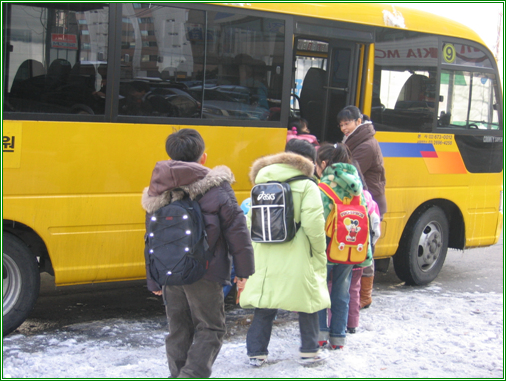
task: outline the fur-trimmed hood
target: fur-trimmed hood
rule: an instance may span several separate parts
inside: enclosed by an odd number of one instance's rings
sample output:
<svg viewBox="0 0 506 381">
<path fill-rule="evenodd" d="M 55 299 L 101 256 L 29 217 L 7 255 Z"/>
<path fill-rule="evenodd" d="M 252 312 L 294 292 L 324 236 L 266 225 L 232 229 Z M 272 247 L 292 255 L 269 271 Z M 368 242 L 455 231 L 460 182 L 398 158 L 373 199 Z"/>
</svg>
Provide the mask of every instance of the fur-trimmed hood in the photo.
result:
<svg viewBox="0 0 506 381">
<path fill-rule="evenodd" d="M 365 141 L 370 139 L 374 139 L 374 136 L 376 132 L 373 125 L 371 121 L 367 121 L 357 127 L 352 133 L 344 137 L 342 143 L 346 143 L 352 152 L 359 145 Z"/>
<path fill-rule="evenodd" d="M 158 209 L 172 202 L 183 198 L 184 193 L 189 194 L 190 198 L 195 199 L 198 195 L 203 195 L 212 188 L 218 186 L 224 182 L 232 184 L 235 182 L 234 175 L 228 167 L 224 166 L 217 166 L 211 170 L 199 164 L 169 160 L 168 161 L 158 162 L 153 171 L 150 186 L 144 189 L 141 202 L 143 207 L 148 213 L 152 213 Z"/>
<path fill-rule="evenodd" d="M 257 159 L 253 164 L 250 170 L 249 177 L 252 184 L 255 184 L 260 171 L 266 167 L 277 164 L 293 167 L 297 171 L 301 172 L 304 176 L 312 177 L 314 172 L 314 164 L 308 159 L 298 154 L 286 152 L 276 154 L 267 156 Z M 286 178 L 282 179 L 280 178 L 271 180 L 276 180 L 283 181 L 293 176 L 292 175 L 287 173 Z"/>
</svg>

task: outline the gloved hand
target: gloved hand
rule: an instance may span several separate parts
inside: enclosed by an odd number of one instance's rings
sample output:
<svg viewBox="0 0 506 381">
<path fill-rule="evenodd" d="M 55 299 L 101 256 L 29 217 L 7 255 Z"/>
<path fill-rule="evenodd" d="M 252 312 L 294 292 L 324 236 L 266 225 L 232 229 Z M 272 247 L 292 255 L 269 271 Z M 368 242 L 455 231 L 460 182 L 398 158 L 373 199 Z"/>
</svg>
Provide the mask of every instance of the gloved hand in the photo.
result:
<svg viewBox="0 0 506 381">
<path fill-rule="evenodd" d="M 237 291 L 236 304 L 239 304 L 240 296 L 240 295 L 242 292 L 244 290 L 247 279 L 245 278 L 234 277 L 234 283 L 236 283 Z"/>
</svg>

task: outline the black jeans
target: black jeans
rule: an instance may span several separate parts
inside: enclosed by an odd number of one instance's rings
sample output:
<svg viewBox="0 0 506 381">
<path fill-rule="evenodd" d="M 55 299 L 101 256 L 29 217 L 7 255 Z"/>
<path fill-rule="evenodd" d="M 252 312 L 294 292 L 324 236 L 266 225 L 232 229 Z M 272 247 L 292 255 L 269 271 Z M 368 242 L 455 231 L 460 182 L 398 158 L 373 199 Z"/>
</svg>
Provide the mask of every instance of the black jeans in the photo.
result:
<svg viewBox="0 0 506 381">
<path fill-rule="evenodd" d="M 274 320 L 278 311 L 277 309 L 262 309 L 255 309 L 253 321 L 247 333 L 247 354 L 251 357 L 268 355 L 268 345 L 270 341 L 271 334 Z M 301 345 L 300 349 L 301 355 L 305 353 L 315 353 L 319 350 L 318 339 L 319 329 L 318 316 L 317 312 L 309 314 L 308 313 L 298 312 L 299 322 L 299 326 L 301 337 Z"/>
<path fill-rule="evenodd" d="M 222 285 L 217 282 L 202 279 L 190 285 L 180 286 L 165 286 L 163 290 L 169 329 L 169 333 L 166 338 L 166 350 L 169 368 L 172 378 L 207 378 L 211 375 L 212 367 L 221 348 L 226 331 L 223 289 Z"/>
</svg>

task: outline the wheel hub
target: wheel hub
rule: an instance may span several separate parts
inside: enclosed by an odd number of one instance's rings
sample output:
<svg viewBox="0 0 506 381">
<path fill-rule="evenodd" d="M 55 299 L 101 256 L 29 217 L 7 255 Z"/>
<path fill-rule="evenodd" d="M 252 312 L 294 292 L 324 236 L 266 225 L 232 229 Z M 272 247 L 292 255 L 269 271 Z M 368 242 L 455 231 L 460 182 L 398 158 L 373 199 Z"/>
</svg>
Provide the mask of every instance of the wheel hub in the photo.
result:
<svg viewBox="0 0 506 381">
<path fill-rule="evenodd" d="M 443 243 L 443 238 L 441 232 L 441 226 L 436 222 L 432 222 L 427 225 L 423 231 L 419 241 L 418 252 L 418 264 L 421 271 L 425 272 L 430 271 L 437 261 L 440 254 Z"/>
<path fill-rule="evenodd" d="M 20 295 L 22 285 L 21 272 L 16 264 L 12 258 L 4 253 L 3 256 L 3 317 L 12 309 Z"/>
</svg>

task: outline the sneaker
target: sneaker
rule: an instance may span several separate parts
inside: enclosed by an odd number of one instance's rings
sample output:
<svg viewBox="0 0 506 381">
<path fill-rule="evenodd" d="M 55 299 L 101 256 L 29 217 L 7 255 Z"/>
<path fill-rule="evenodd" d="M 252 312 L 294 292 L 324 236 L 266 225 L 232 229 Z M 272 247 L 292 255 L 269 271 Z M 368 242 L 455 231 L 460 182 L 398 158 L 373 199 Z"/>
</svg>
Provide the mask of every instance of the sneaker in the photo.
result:
<svg viewBox="0 0 506 381">
<path fill-rule="evenodd" d="M 320 349 L 324 348 L 328 345 L 328 341 L 326 340 L 322 340 L 324 341 L 318 341 L 318 342 Z"/>
<path fill-rule="evenodd" d="M 263 365 L 266 361 L 266 359 L 264 358 L 260 358 L 253 357 L 249 358 L 249 365 L 256 367 L 259 367 Z"/>
<path fill-rule="evenodd" d="M 354 328 L 348 327 L 347 329 L 347 333 L 353 334 L 356 333 L 356 328 Z"/>
<path fill-rule="evenodd" d="M 329 349 L 334 350 L 342 350 L 343 348 L 343 346 L 341 345 L 330 345 Z"/>
<path fill-rule="evenodd" d="M 324 361 L 328 356 L 326 353 L 319 351 L 318 351 L 315 356 L 307 357 L 300 357 L 299 363 L 303 365 L 308 364 L 312 364 Z"/>
</svg>

